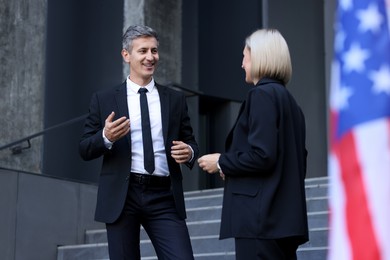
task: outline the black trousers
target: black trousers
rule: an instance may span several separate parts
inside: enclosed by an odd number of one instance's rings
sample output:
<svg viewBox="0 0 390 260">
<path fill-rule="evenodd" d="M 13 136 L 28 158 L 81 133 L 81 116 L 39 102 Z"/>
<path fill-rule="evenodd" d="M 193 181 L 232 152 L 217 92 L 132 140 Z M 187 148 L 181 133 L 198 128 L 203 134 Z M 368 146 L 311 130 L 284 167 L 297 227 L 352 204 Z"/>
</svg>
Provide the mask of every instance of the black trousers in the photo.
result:
<svg viewBox="0 0 390 260">
<path fill-rule="evenodd" d="M 286 238 L 287 239 L 257 239 L 239 238 L 235 238 L 236 256 L 236 260 L 297 260 L 296 251 L 298 246 L 295 240 Z"/>
<path fill-rule="evenodd" d="M 129 188 L 126 204 L 123 212 L 120 218 L 112 224 L 106 224 L 110 260 L 137 260 L 141 259 L 140 246 L 140 227 L 142 225 L 150 238 L 159 260 L 192 260 L 194 259 L 188 231 L 185 221 L 179 217 L 176 210 L 172 193 L 169 186 L 156 186 L 131 182 Z"/>
</svg>

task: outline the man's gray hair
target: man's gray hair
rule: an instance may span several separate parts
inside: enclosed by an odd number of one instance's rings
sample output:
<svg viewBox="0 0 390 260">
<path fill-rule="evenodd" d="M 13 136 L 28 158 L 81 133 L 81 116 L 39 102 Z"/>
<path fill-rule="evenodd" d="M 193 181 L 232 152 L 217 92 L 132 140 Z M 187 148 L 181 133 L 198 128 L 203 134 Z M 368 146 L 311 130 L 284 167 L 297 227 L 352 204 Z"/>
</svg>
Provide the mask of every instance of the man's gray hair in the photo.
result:
<svg viewBox="0 0 390 260">
<path fill-rule="evenodd" d="M 127 50 L 127 51 L 131 52 L 133 40 L 142 37 L 153 37 L 159 42 L 158 36 L 156 31 L 149 27 L 144 25 L 130 25 L 124 34 L 122 40 L 122 48 Z"/>
</svg>

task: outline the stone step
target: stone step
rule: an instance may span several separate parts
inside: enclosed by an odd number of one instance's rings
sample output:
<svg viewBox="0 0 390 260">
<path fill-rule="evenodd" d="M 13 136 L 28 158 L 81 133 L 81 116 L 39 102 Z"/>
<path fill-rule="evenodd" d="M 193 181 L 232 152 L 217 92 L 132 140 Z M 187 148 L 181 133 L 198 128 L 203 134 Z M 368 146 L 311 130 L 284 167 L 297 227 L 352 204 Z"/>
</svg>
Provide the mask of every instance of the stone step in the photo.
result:
<svg viewBox="0 0 390 260">
<path fill-rule="evenodd" d="M 310 197 L 306 198 L 306 202 L 307 210 L 308 213 L 313 212 L 327 211 L 329 207 L 328 204 L 328 197 L 326 196 L 322 197 Z"/>
<path fill-rule="evenodd" d="M 222 194 L 223 192 L 223 188 L 215 188 L 213 189 L 207 189 L 201 190 L 189 191 L 185 192 L 185 199 L 187 199 L 193 197 L 206 196 L 211 195 Z"/>
<path fill-rule="evenodd" d="M 326 259 L 328 247 L 321 247 L 319 248 L 313 248 L 306 250 L 298 249 L 297 254 L 297 259 L 300 260 L 322 260 Z M 216 253 L 195 254 L 194 256 L 195 260 L 235 260 L 235 252 L 214 252 Z M 108 255 L 105 259 L 105 257 L 101 257 L 86 259 L 84 260 L 109 260 Z M 157 260 L 157 257 L 153 256 L 148 256 L 150 257 L 142 257 L 141 260 Z M 58 260 L 64 260 L 59 258 L 58 258 Z"/>
<path fill-rule="evenodd" d="M 223 259 L 234 259 L 234 239 L 219 240 L 218 235 L 212 235 L 208 236 L 199 236 L 190 238 L 193 247 L 195 259 L 208 259 L 212 260 Z M 57 260 L 61 260 L 80 259 L 87 260 L 108 259 L 108 247 L 107 243 L 95 243 L 93 244 L 89 244 L 70 246 L 63 246 L 58 248 L 58 256 Z M 313 234 L 316 232 L 327 232 L 327 230 L 316 230 L 310 232 L 311 240 L 312 241 L 300 246 L 297 252 L 298 258 L 300 260 L 306 260 L 325 259 L 327 250 L 326 241 L 320 237 L 320 233 L 317 234 L 319 240 L 322 240 L 321 245 L 314 247 L 310 245 L 313 243 Z M 141 246 L 142 258 L 143 260 L 150 259 L 157 259 L 155 252 L 150 240 L 141 240 Z"/>
<path fill-rule="evenodd" d="M 222 205 L 216 205 L 214 206 L 209 206 L 193 208 L 187 208 L 186 213 L 187 211 L 187 222 L 198 221 L 206 220 L 210 220 L 221 219 Z"/>
<path fill-rule="evenodd" d="M 222 191 L 217 193 L 208 194 L 204 195 L 200 195 L 196 196 L 194 195 L 190 197 L 185 197 L 185 200 L 186 210 L 190 210 L 192 208 L 200 208 L 218 206 L 222 205 L 222 201 L 223 197 Z"/>
<path fill-rule="evenodd" d="M 222 203 L 222 198 L 201 198 L 193 197 L 193 200 L 197 201 L 192 201 L 191 206 L 187 206 L 187 221 L 192 221 L 210 219 L 221 219 Z M 306 199 L 307 210 L 310 214 L 310 212 L 320 212 L 328 210 L 328 197 L 310 197 Z M 198 205 L 204 205 L 203 207 Z M 205 204 L 210 204 L 206 206 Z M 200 207 L 195 207 L 195 206 L 199 206 Z M 215 201 L 218 200 L 218 202 Z"/>
<path fill-rule="evenodd" d="M 188 226 L 191 238 L 196 237 L 204 237 L 211 236 L 219 234 L 220 222 L 218 221 L 206 221 L 202 223 L 188 223 Z M 313 228 L 309 230 L 309 235 L 310 241 L 300 246 L 302 247 L 318 247 L 327 245 L 329 231 L 327 227 L 321 228 Z M 86 244 L 93 244 L 106 243 L 107 241 L 106 232 L 105 228 L 100 230 L 91 230 L 86 232 Z M 141 231 L 141 240 L 149 241 L 149 237 L 143 229 Z"/>
<path fill-rule="evenodd" d="M 328 184 L 329 182 L 329 177 L 327 176 L 323 177 L 307 178 L 305 180 L 305 185 L 316 184 Z"/>
<path fill-rule="evenodd" d="M 198 221 L 187 221 L 187 225 L 191 236 L 207 235 L 214 234 L 218 234 L 219 232 L 220 218 L 210 219 L 212 218 Z M 328 211 L 320 211 L 316 212 L 308 212 L 308 224 L 311 230 L 316 230 L 326 228 L 328 225 Z M 85 243 L 102 243 L 107 242 L 106 231 L 105 229 L 101 229 L 97 230 L 86 230 Z M 141 239 L 147 239 L 147 236 L 143 229 L 141 229 Z"/>
<path fill-rule="evenodd" d="M 310 246 L 321 246 L 326 245 L 327 241 L 327 220 L 323 218 L 327 218 L 327 212 L 323 212 L 323 214 L 319 213 L 318 214 L 314 213 L 312 215 L 312 219 L 309 215 L 310 239 Z M 220 219 L 213 219 L 215 220 L 192 221 L 187 221 L 187 224 L 189 231 L 191 237 L 207 236 L 211 235 L 215 235 L 219 234 L 220 228 Z M 106 231 L 104 228 L 99 230 L 87 230 L 86 233 L 85 241 L 87 244 L 92 243 L 103 243 L 107 242 Z M 148 236 L 142 227 L 140 235 L 142 240 L 149 240 Z"/>
<path fill-rule="evenodd" d="M 297 259 L 300 260 L 325 260 L 327 256 L 328 247 L 318 247 L 314 248 L 300 248 L 297 252 Z"/>
<path fill-rule="evenodd" d="M 329 184 L 325 183 L 323 184 L 307 184 L 305 190 L 306 194 L 306 198 L 323 197 L 327 197 L 328 195 L 328 190 Z"/>
<path fill-rule="evenodd" d="M 311 248 L 326 247 L 328 244 L 328 238 L 329 230 L 326 226 L 325 228 L 321 228 L 311 229 L 309 231 L 309 241 L 304 244 L 303 244 L 299 247 L 303 249 Z"/>
<path fill-rule="evenodd" d="M 195 259 L 200 260 L 204 260 L 235 259 L 234 250 L 234 239 L 219 240 L 219 233 L 221 212 L 222 206 L 223 188 L 187 192 L 185 194 L 185 201 L 187 209 L 187 223 L 189 230 L 193 247 Z M 298 260 L 317 260 L 326 258 L 328 233 L 328 207 L 327 203 L 328 189 L 328 178 L 323 178 L 305 179 L 307 201 L 308 219 L 310 230 L 310 241 L 300 246 L 298 253 Z M 86 231 L 85 244 L 81 245 L 65 246 L 58 247 L 58 260 L 71 260 L 75 259 L 92 260 L 99 260 L 108 259 L 108 253 L 106 233 L 105 229 L 99 230 L 90 230 Z M 154 249 L 145 231 L 141 228 L 141 244 L 142 260 L 157 259 Z"/>
<path fill-rule="evenodd" d="M 223 192 L 223 188 L 216 188 L 212 189 L 198 190 L 193 191 L 189 191 L 185 192 L 185 198 L 187 199 L 193 197 L 205 196 L 222 194 Z M 311 189 L 314 187 L 327 188 L 329 183 L 329 178 L 327 177 L 320 177 L 316 178 L 309 178 L 305 179 L 305 184 L 306 188 L 310 188 Z M 327 193 L 323 194 L 326 195 L 326 194 Z"/>
<path fill-rule="evenodd" d="M 223 195 L 223 189 L 214 189 L 212 190 L 206 190 L 190 192 L 185 192 L 185 202 L 187 211 L 192 209 L 190 208 L 201 208 L 217 206 L 222 205 Z M 325 182 L 323 183 L 317 183 L 314 181 L 306 181 L 306 195 L 307 201 L 317 200 L 322 200 L 323 207 L 327 208 L 328 188 L 329 184 Z M 316 209 L 310 210 L 307 211 L 316 211 Z"/>
<path fill-rule="evenodd" d="M 328 225 L 328 223 L 329 211 L 319 211 L 317 212 L 308 212 L 308 224 L 309 228 L 320 228 L 327 227 Z"/>
<path fill-rule="evenodd" d="M 234 252 L 234 239 L 219 240 L 217 235 L 206 236 L 192 237 L 191 240 L 195 258 L 205 259 L 212 256 L 214 260 L 216 256 L 223 256 L 231 254 Z M 108 247 L 107 243 L 95 243 L 93 244 L 89 244 L 66 246 L 62 246 L 58 247 L 58 255 L 57 260 L 62 260 L 81 259 L 85 260 L 108 259 Z M 150 241 L 151 240 L 141 240 L 140 246 L 142 255 L 142 259 L 157 259 L 155 256 L 155 251 Z"/>
<path fill-rule="evenodd" d="M 191 237 L 207 236 L 219 234 L 220 224 L 220 220 L 204 220 L 206 221 L 187 222 L 188 229 Z M 100 229 L 98 230 L 87 230 L 86 233 L 85 241 L 87 244 L 106 243 L 107 239 L 106 230 L 104 229 Z M 140 235 L 141 240 L 149 240 L 148 236 L 142 227 Z"/>
</svg>

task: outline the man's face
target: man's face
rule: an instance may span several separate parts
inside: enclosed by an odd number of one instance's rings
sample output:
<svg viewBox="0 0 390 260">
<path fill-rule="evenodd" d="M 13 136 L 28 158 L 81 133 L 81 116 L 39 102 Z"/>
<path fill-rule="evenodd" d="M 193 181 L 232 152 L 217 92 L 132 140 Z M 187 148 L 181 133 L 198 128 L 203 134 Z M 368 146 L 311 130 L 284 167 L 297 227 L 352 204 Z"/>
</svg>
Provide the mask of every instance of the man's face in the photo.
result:
<svg viewBox="0 0 390 260">
<path fill-rule="evenodd" d="M 130 66 L 130 79 L 137 84 L 144 85 L 150 82 L 156 68 L 159 59 L 158 48 L 158 44 L 157 40 L 153 37 L 143 37 L 132 40 L 133 46 L 131 52 L 129 52 L 126 50 L 122 50 L 122 55 L 124 59 Z"/>
</svg>

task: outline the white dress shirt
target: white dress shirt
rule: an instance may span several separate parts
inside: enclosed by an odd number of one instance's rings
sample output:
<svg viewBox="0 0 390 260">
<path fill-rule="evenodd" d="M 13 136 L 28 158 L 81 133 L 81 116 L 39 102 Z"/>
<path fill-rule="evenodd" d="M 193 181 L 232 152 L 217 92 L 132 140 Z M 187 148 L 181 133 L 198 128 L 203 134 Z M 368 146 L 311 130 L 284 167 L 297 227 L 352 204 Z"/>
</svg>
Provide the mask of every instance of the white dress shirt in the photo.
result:
<svg viewBox="0 0 390 260">
<path fill-rule="evenodd" d="M 127 100 L 130 122 L 130 128 L 132 151 L 131 162 L 131 172 L 145 174 L 149 174 L 144 168 L 144 163 L 143 159 L 144 157 L 142 137 L 140 102 L 140 95 L 138 92 L 140 86 L 133 82 L 127 77 L 126 83 L 127 93 Z M 162 127 L 161 108 L 159 95 L 153 78 L 150 83 L 145 86 L 143 86 L 149 90 L 146 94 L 148 103 L 150 120 L 155 162 L 155 171 L 152 175 L 163 176 L 168 176 L 169 174 L 164 142 L 163 138 Z M 103 130 L 103 137 L 105 141 L 106 147 L 110 149 L 113 144 L 106 138 Z"/>
</svg>

